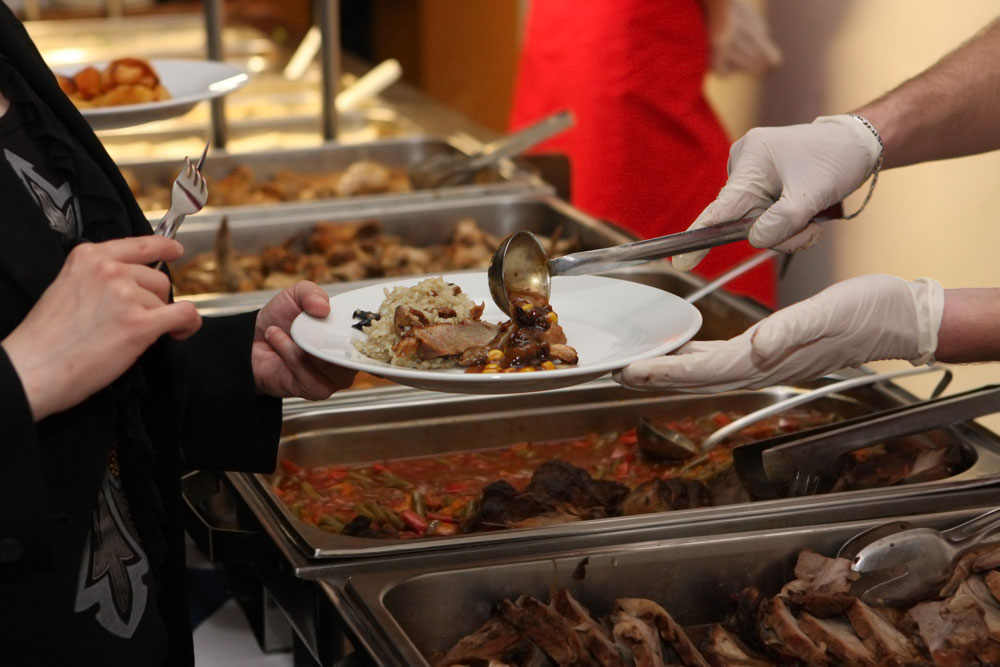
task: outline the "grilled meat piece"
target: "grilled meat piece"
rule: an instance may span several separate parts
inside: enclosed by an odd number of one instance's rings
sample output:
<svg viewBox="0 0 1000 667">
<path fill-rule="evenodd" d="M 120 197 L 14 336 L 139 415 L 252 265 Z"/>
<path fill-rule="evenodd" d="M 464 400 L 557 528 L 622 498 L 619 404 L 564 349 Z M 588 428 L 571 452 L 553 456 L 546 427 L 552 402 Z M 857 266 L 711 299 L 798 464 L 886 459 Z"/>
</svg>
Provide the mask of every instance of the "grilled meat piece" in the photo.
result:
<svg viewBox="0 0 1000 667">
<path fill-rule="evenodd" d="M 712 667 L 772 667 L 774 663 L 750 649 L 737 635 L 719 624 L 713 624 L 698 645 L 699 650 Z"/>
<path fill-rule="evenodd" d="M 972 596 L 964 594 L 954 596 L 946 600 L 922 602 L 911 607 L 904 617 L 902 628 L 914 636 L 918 636 L 929 652 L 934 664 L 946 667 L 961 667 L 977 664 L 977 654 L 987 645 L 988 639 L 986 623 L 978 603 Z"/>
<path fill-rule="evenodd" d="M 615 608 L 639 619 L 656 629 L 661 639 L 671 648 L 684 666 L 709 667 L 707 662 L 681 627 L 661 606 L 650 600 L 641 598 L 624 598 L 616 600 Z"/>
<path fill-rule="evenodd" d="M 544 525 L 587 518 L 599 518 L 613 515 L 620 500 L 628 491 L 628 486 L 608 480 L 595 480 L 584 470 L 563 461 L 553 460 L 543 464 L 536 469 L 525 491 L 519 492 L 506 481 L 494 482 L 485 488 L 477 513 L 463 525 L 463 531 L 532 525 Z"/>
<path fill-rule="evenodd" d="M 824 647 L 818 645 L 802 631 L 796 619 L 782 597 L 775 596 L 762 602 L 759 609 L 758 632 L 767 649 L 777 655 L 796 660 L 800 660 L 808 665 L 823 666 L 831 664 Z"/>
<path fill-rule="evenodd" d="M 753 586 L 749 586 L 742 589 L 732 596 L 729 611 L 726 618 L 726 625 L 735 629 L 736 633 L 756 651 L 761 653 L 765 652 L 766 648 L 759 635 L 758 628 L 758 620 L 760 613 L 760 607 L 765 598 L 759 589 Z"/>
<path fill-rule="evenodd" d="M 799 626 L 818 646 L 825 646 L 827 651 L 836 658 L 839 663 L 859 667 L 876 667 L 877 663 L 874 655 L 862 642 L 848 623 L 838 618 L 820 619 L 808 613 L 803 613 L 799 620 Z"/>
<path fill-rule="evenodd" d="M 430 321 L 426 314 L 422 311 L 416 308 L 405 305 L 398 305 L 394 313 L 393 326 L 396 332 L 403 335 L 412 329 L 425 327 L 429 325 Z"/>
<path fill-rule="evenodd" d="M 410 329 L 393 348 L 398 357 L 413 357 L 424 360 L 446 357 L 459 356 L 469 347 L 483 345 L 489 342 L 496 335 L 497 325 L 487 322 L 472 320 L 464 320 L 454 323 L 441 323 L 428 326 Z"/>
<path fill-rule="evenodd" d="M 491 617 L 476 631 L 462 638 L 442 657 L 433 661 L 434 667 L 448 667 L 460 665 L 474 667 L 488 667 L 497 663 L 522 667 L 542 667 L 551 664 L 539 647 L 529 638 L 512 625 L 497 617 Z"/>
<path fill-rule="evenodd" d="M 557 512 L 556 504 L 551 498 L 539 497 L 519 492 L 507 482 L 500 480 L 492 483 L 485 487 L 477 512 L 463 527 L 463 532 L 511 527 L 528 518 Z"/>
<path fill-rule="evenodd" d="M 636 667 L 665 667 L 661 643 L 655 629 L 646 623 L 622 610 L 615 610 L 612 615 L 613 628 L 612 633 L 617 645 L 630 654 Z"/>
<path fill-rule="evenodd" d="M 1000 572 L 994 570 L 989 572 L 984 575 L 984 580 L 987 585 L 990 592 L 997 601 L 1000 601 Z"/>
<path fill-rule="evenodd" d="M 825 618 L 843 614 L 853 603 L 855 599 L 849 592 L 851 584 L 859 575 L 850 570 L 851 561 L 843 558 L 829 558 L 808 550 L 803 550 L 799 554 L 794 572 L 797 578 L 784 586 L 780 593 L 795 605 L 803 607 L 814 615 Z"/>
<path fill-rule="evenodd" d="M 707 486 L 699 480 L 690 480 L 679 478 L 664 479 L 654 478 L 639 485 L 622 499 L 619 510 L 622 515 L 633 515 L 673 510 L 712 506 L 713 502 L 711 494 Z"/>
<path fill-rule="evenodd" d="M 610 516 L 621 500 L 628 492 L 628 486 L 609 480 L 595 480 L 583 469 L 560 460 L 552 460 L 544 463 L 535 470 L 525 493 L 540 496 L 546 496 L 569 504 L 579 510 L 597 509 L 603 516 Z"/>
<path fill-rule="evenodd" d="M 570 623 L 571 627 L 580 635 L 583 642 L 592 655 L 602 667 L 627 667 L 627 663 L 621 652 L 614 643 L 608 628 L 594 620 L 588 611 L 571 595 L 567 589 L 563 588 L 557 591 L 552 600 L 552 607 Z"/>
<path fill-rule="evenodd" d="M 916 660 L 921 657 L 919 651 L 905 634 L 901 632 L 884 616 L 857 598 L 852 606 L 847 609 L 846 615 L 852 627 L 862 642 L 874 655 L 879 664 L 901 660 L 907 661 Z"/>
<path fill-rule="evenodd" d="M 537 645 L 560 667 L 600 667 L 584 644 L 582 639 L 566 619 L 551 607 L 531 596 L 526 595 L 520 597 L 514 602 L 505 599 L 498 604 L 497 613 L 501 618 L 525 633 Z"/>
</svg>

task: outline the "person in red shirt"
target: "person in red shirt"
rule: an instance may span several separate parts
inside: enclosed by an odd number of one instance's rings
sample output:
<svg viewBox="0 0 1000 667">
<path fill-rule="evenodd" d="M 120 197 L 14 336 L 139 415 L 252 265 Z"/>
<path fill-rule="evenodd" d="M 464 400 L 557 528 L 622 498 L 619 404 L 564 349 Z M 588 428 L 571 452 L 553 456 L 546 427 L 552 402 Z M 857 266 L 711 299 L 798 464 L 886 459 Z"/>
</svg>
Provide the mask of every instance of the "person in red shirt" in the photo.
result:
<svg viewBox="0 0 1000 667">
<path fill-rule="evenodd" d="M 780 63 L 780 52 L 769 37 L 766 23 L 747 0 L 535 0 L 528 7 L 510 125 L 514 130 L 564 108 L 574 112 L 576 126 L 540 146 L 538 150 L 563 152 L 571 158 L 571 203 L 590 214 L 617 224 L 645 239 L 685 230 L 725 183 L 729 138 L 704 95 L 704 82 L 710 68 L 721 73 L 736 71 L 762 72 Z M 773 267 L 764 264 L 732 282 L 728 288 L 774 306 L 776 282 Z M 697 269 L 706 278 L 718 275 L 757 251 L 744 242 L 716 249 Z"/>
</svg>

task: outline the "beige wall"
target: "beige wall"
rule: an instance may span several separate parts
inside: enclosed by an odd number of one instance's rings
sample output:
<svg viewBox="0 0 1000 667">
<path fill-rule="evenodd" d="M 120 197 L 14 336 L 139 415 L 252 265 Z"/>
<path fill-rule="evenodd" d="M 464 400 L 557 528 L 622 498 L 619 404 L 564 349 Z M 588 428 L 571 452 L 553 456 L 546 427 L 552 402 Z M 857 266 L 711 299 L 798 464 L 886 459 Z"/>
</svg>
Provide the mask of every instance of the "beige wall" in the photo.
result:
<svg viewBox="0 0 1000 667">
<path fill-rule="evenodd" d="M 817 115 L 846 111 L 882 93 L 933 63 L 1000 13 L 1000 2 L 985 0 L 936 1 L 932 0 L 770 0 L 768 7 L 775 36 L 785 51 L 787 61 L 781 70 L 760 81 L 745 79 L 712 80 L 707 90 L 734 138 L 751 126 L 807 122 Z M 795 302 L 838 280 L 865 273 L 884 272 L 910 278 L 929 276 L 940 280 L 945 287 L 1000 286 L 1000 151 L 973 157 L 939 162 L 884 172 L 868 209 L 855 221 L 830 224 L 821 244 L 797 256 L 781 286 L 781 303 Z M 954 389 L 1000 381 L 1000 364 L 957 367 Z M 902 383 L 923 396 L 937 376 Z M 1000 431 L 1000 415 L 982 421 Z M 873 364 L 879 368 L 897 367 L 893 364 Z"/>
</svg>

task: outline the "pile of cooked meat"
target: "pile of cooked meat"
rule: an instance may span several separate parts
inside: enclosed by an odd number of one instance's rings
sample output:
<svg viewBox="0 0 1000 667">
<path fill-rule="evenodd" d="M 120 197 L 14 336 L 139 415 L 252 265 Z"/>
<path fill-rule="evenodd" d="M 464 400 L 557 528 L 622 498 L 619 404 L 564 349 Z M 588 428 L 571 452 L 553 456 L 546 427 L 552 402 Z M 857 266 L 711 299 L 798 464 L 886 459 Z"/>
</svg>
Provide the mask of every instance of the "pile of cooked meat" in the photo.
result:
<svg viewBox="0 0 1000 667">
<path fill-rule="evenodd" d="M 435 667 L 478 666 L 664 666 L 759 667 L 781 665 L 876 667 L 887 665 L 938 665 L 959 667 L 1000 663 L 1000 547 L 984 547 L 961 557 L 952 576 L 936 597 L 902 609 L 869 606 L 850 592 L 856 578 L 847 559 L 826 557 L 808 550 L 799 553 L 792 580 L 771 597 L 752 586 L 736 592 L 720 612 L 721 622 L 684 628 L 655 601 L 638 598 L 618 598 L 606 613 L 595 616 L 563 589 L 557 591 L 548 604 L 528 595 L 499 601 L 486 623 L 433 660 Z"/>
<path fill-rule="evenodd" d="M 485 268 L 501 239 L 481 229 L 474 219 L 465 218 L 457 221 L 447 243 L 417 247 L 406 243 L 398 236 L 386 233 L 382 222 L 373 219 L 351 222 L 318 222 L 310 228 L 292 234 L 280 244 L 266 246 L 258 251 L 241 250 L 235 246 L 228 220 L 223 220 L 216 235 L 214 247 L 173 268 L 174 291 L 179 295 L 219 292 L 241 292 L 268 289 L 282 289 L 304 279 L 321 284 L 354 281 L 372 278 L 416 275 L 449 271 Z M 580 243 L 577 236 L 563 236 L 557 229 L 551 237 L 539 237 L 551 257 L 574 251 Z"/>
</svg>

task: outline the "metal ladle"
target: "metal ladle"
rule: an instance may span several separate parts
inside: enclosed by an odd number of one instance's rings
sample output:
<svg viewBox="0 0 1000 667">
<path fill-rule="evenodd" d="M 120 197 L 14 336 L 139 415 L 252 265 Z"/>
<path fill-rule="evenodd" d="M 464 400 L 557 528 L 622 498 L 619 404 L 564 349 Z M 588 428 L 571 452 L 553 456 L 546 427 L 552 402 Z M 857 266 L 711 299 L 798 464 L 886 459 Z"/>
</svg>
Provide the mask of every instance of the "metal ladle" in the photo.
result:
<svg viewBox="0 0 1000 667">
<path fill-rule="evenodd" d="M 501 242 L 491 259 L 488 269 L 488 284 L 493 301 L 506 313 L 510 313 L 510 294 L 529 293 L 548 299 L 551 292 L 551 277 L 594 274 L 748 239 L 749 230 L 756 218 L 748 218 L 622 245 L 574 253 L 551 259 L 533 233 L 523 230 L 514 233 Z M 838 203 L 816 215 L 811 221 L 819 222 L 843 217 L 842 205 Z"/>
<path fill-rule="evenodd" d="M 727 438 L 758 422 L 822 397 L 863 386 L 904 377 L 938 371 L 946 373 L 946 382 L 934 391 L 942 391 L 952 377 L 948 369 L 938 366 L 926 366 L 879 373 L 875 373 L 846 379 L 796 394 L 754 411 L 723 426 L 709 435 L 699 444 L 686 435 L 662 423 L 658 423 L 642 416 L 637 429 L 638 444 L 643 452 L 655 458 L 671 460 L 687 460 L 709 450 Z"/>
</svg>

